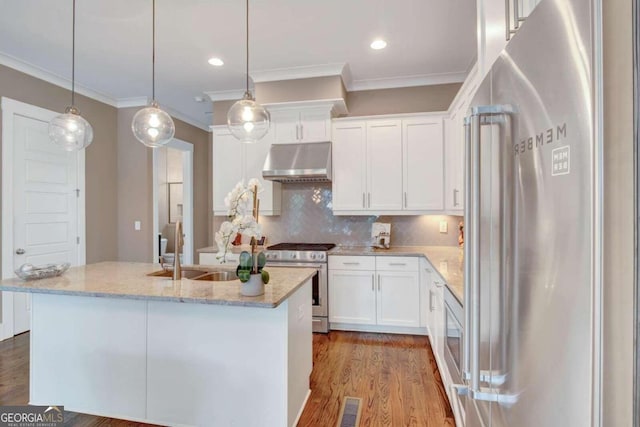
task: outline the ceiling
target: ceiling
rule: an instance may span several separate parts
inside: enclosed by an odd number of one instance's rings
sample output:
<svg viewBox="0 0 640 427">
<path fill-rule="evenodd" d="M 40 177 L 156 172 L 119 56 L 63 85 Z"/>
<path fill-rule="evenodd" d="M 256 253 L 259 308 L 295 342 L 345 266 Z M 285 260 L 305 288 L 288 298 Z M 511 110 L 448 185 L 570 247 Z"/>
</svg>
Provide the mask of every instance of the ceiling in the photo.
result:
<svg viewBox="0 0 640 427">
<path fill-rule="evenodd" d="M 329 73 L 347 64 L 343 75 L 348 90 L 423 85 L 461 80 L 476 57 L 475 0 L 250 0 L 251 75 L 258 81 L 286 76 L 311 76 Z M 204 93 L 237 90 L 244 88 L 245 47 L 244 0 L 156 0 L 156 98 L 161 105 L 178 117 L 205 128 L 211 121 L 209 102 L 197 103 L 193 98 Z M 120 106 L 132 98 L 151 96 L 151 0 L 77 0 L 76 58 L 76 82 L 81 91 Z M 0 63 L 58 82 L 70 80 L 71 44 L 71 0 L 0 0 Z M 386 50 L 374 51 L 368 46 L 375 37 L 383 37 L 388 43 Z M 212 56 L 221 57 L 226 64 L 222 67 L 213 67 L 206 62 Z"/>
</svg>

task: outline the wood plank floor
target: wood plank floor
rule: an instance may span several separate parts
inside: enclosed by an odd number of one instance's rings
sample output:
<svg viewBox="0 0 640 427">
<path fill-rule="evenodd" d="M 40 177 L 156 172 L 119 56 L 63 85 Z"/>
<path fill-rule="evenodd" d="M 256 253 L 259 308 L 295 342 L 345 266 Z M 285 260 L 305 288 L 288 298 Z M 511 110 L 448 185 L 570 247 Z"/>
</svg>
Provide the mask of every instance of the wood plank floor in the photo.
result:
<svg viewBox="0 0 640 427">
<path fill-rule="evenodd" d="M 349 396 L 363 398 L 361 427 L 404 426 L 428 427 L 455 426 L 453 416 L 427 338 L 415 336 L 376 334 L 332 331 L 328 335 L 314 334 L 314 367 L 311 379 L 312 392 L 299 423 L 298 427 L 335 427 L 343 396 Z M 19 405 L 28 403 L 29 369 L 29 333 L 0 342 L 0 405 Z M 146 426 L 146 424 L 66 412 L 64 425 L 82 427 L 103 427 Z"/>
</svg>

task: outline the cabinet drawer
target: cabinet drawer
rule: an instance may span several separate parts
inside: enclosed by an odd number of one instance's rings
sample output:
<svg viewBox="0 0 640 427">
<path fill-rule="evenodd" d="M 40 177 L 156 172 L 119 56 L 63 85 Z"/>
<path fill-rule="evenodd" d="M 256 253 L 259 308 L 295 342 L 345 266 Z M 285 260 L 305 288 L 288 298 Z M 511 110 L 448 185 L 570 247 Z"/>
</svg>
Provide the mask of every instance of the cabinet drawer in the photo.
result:
<svg viewBox="0 0 640 427">
<path fill-rule="evenodd" d="M 375 270 L 376 266 L 374 256 L 329 256 L 328 263 L 328 268 L 331 270 Z"/>
<path fill-rule="evenodd" d="M 419 257 L 404 257 L 382 256 L 376 256 L 376 270 L 381 271 L 419 271 Z"/>
</svg>

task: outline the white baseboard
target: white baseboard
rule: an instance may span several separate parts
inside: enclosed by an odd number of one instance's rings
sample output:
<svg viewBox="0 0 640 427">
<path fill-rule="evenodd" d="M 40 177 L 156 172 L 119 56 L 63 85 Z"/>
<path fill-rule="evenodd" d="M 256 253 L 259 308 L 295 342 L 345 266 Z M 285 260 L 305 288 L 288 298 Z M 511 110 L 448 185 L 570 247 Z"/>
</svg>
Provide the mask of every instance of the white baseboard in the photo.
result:
<svg viewBox="0 0 640 427">
<path fill-rule="evenodd" d="M 311 392 L 311 390 L 309 389 L 296 417 L 294 422 L 291 427 L 296 427 L 306 406 L 306 404 L 310 396 Z"/>
<path fill-rule="evenodd" d="M 426 336 L 429 336 L 426 327 L 398 327 L 390 326 L 368 325 L 357 324 L 335 323 L 329 323 L 329 329 L 332 330 L 366 332 L 380 333 L 403 334 Z"/>
</svg>

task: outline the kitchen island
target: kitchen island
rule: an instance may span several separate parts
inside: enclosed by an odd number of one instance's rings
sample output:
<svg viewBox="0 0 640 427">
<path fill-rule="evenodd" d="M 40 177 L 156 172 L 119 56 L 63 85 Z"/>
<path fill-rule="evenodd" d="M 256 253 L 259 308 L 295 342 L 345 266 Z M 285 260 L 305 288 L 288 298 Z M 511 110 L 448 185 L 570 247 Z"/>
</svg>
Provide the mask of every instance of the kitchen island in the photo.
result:
<svg viewBox="0 0 640 427">
<path fill-rule="evenodd" d="M 32 293 L 30 368 L 30 404 L 39 405 L 59 404 L 72 411 L 165 425 L 196 426 L 210 425 L 237 426 L 294 426 L 303 408 L 309 393 L 309 376 L 312 369 L 311 282 L 315 269 L 268 268 L 272 280 L 260 297 L 241 296 L 239 280 L 216 282 L 146 276 L 161 269 L 158 265 L 133 263 L 100 263 L 70 269 L 63 276 L 28 282 L 13 279 L 0 281 L 0 290 Z"/>
</svg>

